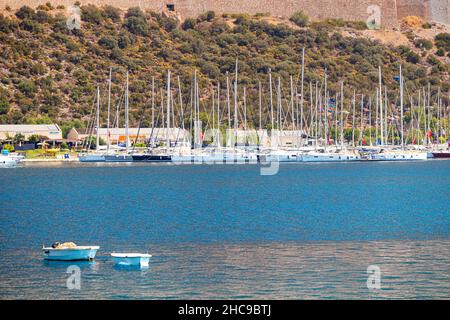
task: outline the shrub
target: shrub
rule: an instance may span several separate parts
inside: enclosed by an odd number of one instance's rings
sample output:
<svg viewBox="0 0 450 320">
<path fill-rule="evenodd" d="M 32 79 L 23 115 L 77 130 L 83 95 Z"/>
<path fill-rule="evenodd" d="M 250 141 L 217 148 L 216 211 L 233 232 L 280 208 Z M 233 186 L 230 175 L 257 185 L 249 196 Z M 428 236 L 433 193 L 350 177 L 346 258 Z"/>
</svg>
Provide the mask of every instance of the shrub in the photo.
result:
<svg viewBox="0 0 450 320">
<path fill-rule="evenodd" d="M 23 6 L 14 14 L 20 19 L 33 19 L 35 15 L 35 11 L 31 8 L 28 6 Z"/>
<path fill-rule="evenodd" d="M 194 28 L 196 24 L 196 20 L 192 18 L 188 18 L 182 23 L 181 28 L 186 31 L 187 30 L 192 29 Z"/>
<path fill-rule="evenodd" d="M 38 10 L 36 13 L 35 18 L 34 16 L 35 21 L 39 22 L 40 23 L 47 23 L 51 21 L 51 17 L 50 14 L 45 11 L 41 10 Z"/>
<path fill-rule="evenodd" d="M 127 17 L 124 24 L 128 31 L 129 31 L 134 34 L 138 35 L 147 36 L 149 32 L 149 27 L 145 18 L 134 16 L 131 16 Z"/>
<path fill-rule="evenodd" d="M 309 17 L 301 11 L 297 11 L 299 12 L 295 12 L 290 18 L 290 22 L 291 21 L 300 27 L 306 27 L 309 21 Z"/>
<path fill-rule="evenodd" d="M 433 43 L 429 40 L 425 39 L 416 39 L 414 43 L 416 47 L 422 49 L 429 50 L 433 47 Z"/>
<path fill-rule="evenodd" d="M 128 9 L 125 15 L 125 18 L 134 17 L 142 18 L 145 19 L 145 15 L 139 7 L 132 7 Z"/>
<path fill-rule="evenodd" d="M 0 114 L 7 114 L 9 112 L 10 108 L 10 104 L 7 98 L 7 97 L 2 95 L 1 97 L 0 95 Z"/>
<path fill-rule="evenodd" d="M 440 62 L 435 56 L 431 55 L 430 55 L 427 60 L 428 63 L 432 65 L 436 65 L 436 66 L 440 64 Z"/>
<path fill-rule="evenodd" d="M 21 92 L 26 96 L 30 98 L 33 98 L 37 90 L 36 86 L 33 81 L 29 80 L 23 80 L 19 83 L 18 87 Z"/>
<path fill-rule="evenodd" d="M 441 33 L 435 36 L 435 43 L 438 48 L 441 48 L 446 51 L 450 51 L 450 33 Z"/>
<path fill-rule="evenodd" d="M 117 40 L 112 36 L 103 36 L 105 37 L 101 37 L 98 42 L 101 46 L 111 50 L 117 47 L 118 45 Z"/>
<path fill-rule="evenodd" d="M 18 26 L 16 22 L 7 17 L 4 17 L 3 14 L 0 14 L 0 32 L 3 32 L 8 33 L 14 31 L 17 27 Z"/>
<path fill-rule="evenodd" d="M 208 11 L 200 15 L 197 19 L 198 22 L 208 21 L 208 22 L 212 21 L 215 17 L 215 12 L 213 11 Z"/>
<path fill-rule="evenodd" d="M 169 17 L 161 17 L 161 21 L 160 22 L 162 27 L 168 32 L 170 32 L 177 28 L 178 22 L 177 20 Z"/>
<path fill-rule="evenodd" d="M 104 18 L 108 18 L 115 22 L 121 21 L 120 20 L 120 10 L 110 5 L 107 5 L 103 10 L 102 15 Z"/>
<path fill-rule="evenodd" d="M 42 26 L 38 23 L 34 21 L 26 19 L 21 22 L 20 21 L 20 25 L 21 29 L 31 32 L 37 33 L 41 33 L 43 30 Z"/>
<path fill-rule="evenodd" d="M 96 24 L 100 24 L 103 20 L 103 18 L 101 10 L 94 5 L 90 4 L 86 5 L 81 7 L 81 19 L 84 21 Z"/>
<path fill-rule="evenodd" d="M 3 149 L 6 150 L 8 150 L 10 152 L 14 152 L 14 150 L 15 150 L 13 145 L 9 144 L 5 144 L 4 146 L 3 144 Z"/>
<path fill-rule="evenodd" d="M 409 51 L 406 55 L 405 57 L 408 62 L 415 64 L 419 62 L 420 60 L 420 56 L 416 53 L 412 51 Z"/>
<path fill-rule="evenodd" d="M 134 43 L 134 41 L 130 34 L 125 31 L 126 32 L 122 32 L 119 34 L 118 43 L 119 48 L 123 49 Z"/>
<path fill-rule="evenodd" d="M 445 56 L 445 50 L 444 50 L 441 48 L 440 48 L 436 51 L 436 55 L 441 57 Z"/>
</svg>

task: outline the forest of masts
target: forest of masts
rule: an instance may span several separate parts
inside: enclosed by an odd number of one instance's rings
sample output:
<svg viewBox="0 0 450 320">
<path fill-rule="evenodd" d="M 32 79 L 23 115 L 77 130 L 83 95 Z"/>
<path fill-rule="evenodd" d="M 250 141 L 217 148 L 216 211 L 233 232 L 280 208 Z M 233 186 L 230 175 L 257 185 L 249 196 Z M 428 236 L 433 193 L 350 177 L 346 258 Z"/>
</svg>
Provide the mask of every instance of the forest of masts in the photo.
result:
<svg viewBox="0 0 450 320">
<path fill-rule="evenodd" d="M 388 100 L 388 87 L 383 84 L 382 69 L 378 67 L 379 82 L 374 86 L 372 95 L 358 94 L 355 89 L 349 98 L 344 95 L 344 82 L 340 80 L 337 92 L 330 92 L 325 68 L 322 81 L 304 82 L 305 66 L 304 60 L 305 54 L 304 48 L 299 75 L 295 81 L 290 75 L 288 91 L 283 89 L 283 82 L 280 77 L 274 78 L 269 68 L 266 83 L 258 82 L 256 90 L 258 94 L 257 116 L 248 122 L 247 86 L 239 86 L 238 68 L 239 64 L 237 58 L 234 75 L 226 74 L 225 83 L 209 83 L 208 93 L 200 90 L 197 71 L 194 71 L 189 93 L 183 95 L 179 76 L 172 78 L 171 71 L 167 70 L 167 82 L 159 88 L 155 88 L 155 78 L 152 76 L 151 91 L 151 100 L 148 108 L 143 109 L 139 118 L 139 128 L 146 117 L 150 122 L 151 127 L 174 128 L 186 129 L 203 137 L 205 131 L 212 130 L 211 140 L 218 145 L 226 144 L 230 146 L 231 140 L 237 141 L 237 130 L 260 132 L 266 128 L 270 136 L 292 130 L 298 133 L 300 140 L 314 139 L 317 145 L 355 146 L 362 145 L 399 145 L 416 144 L 427 145 L 446 141 L 448 132 L 449 118 L 448 97 L 443 96 L 439 87 L 437 94 L 431 95 L 430 84 L 413 92 L 408 91 L 404 84 L 401 64 L 398 75 L 394 79 L 398 86 L 389 90 L 395 90 L 397 98 L 393 102 Z M 91 117 L 95 109 L 93 105 L 88 128 L 100 127 L 117 128 L 121 125 L 121 117 L 125 118 L 124 125 L 127 132 L 129 124 L 129 113 L 128 72 L 124 91 L 114 109 L 111 105 L 111 69 L 108 83 L 107 118 L 104 124 L 100 123 L 99 107 L 95 117 Z M 231 134 L 235 137 L 219 138 L 218 132 Z M 100 106 L 100 98 L 96 98 L 96 104 Z M 407 110 L 409 119 L 404 121 Z M 97 96 L 100 97 L 99 88 Z"/>
</svg>

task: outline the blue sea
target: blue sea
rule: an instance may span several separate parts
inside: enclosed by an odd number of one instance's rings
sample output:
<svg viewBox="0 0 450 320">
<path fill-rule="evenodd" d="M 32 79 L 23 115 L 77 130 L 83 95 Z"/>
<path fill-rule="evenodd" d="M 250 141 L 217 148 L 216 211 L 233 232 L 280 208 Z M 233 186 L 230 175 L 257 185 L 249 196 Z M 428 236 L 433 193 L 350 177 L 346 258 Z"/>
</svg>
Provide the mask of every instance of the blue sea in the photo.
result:
<svg viewBox="0 0 450 320">
<path fill-rule="evenodd" d="M 32 165 L 0 170 L 0 299 L 446 299 L 450 299 L 450 160 L 431 160 L 421 162 L 282 164 L 277 175 L 262 176 L 258 165 L 147 165 L 103 164 Z M 55 242 L 73 241 L 80 245 L 97 245 L 101 247 L 94 262 L 52 262 L 42 260 L 41 247 Z M 112 251 L 138 251 L 152 254 L 149 269 L 116 267 L 108 257 Z M 68 268 L 73 264 L 81 269 L 80 289 L 67 288 Z M 369 265 L 380 269 L 380 288 L 376 289 L 367 287 Z"/>
</svg>

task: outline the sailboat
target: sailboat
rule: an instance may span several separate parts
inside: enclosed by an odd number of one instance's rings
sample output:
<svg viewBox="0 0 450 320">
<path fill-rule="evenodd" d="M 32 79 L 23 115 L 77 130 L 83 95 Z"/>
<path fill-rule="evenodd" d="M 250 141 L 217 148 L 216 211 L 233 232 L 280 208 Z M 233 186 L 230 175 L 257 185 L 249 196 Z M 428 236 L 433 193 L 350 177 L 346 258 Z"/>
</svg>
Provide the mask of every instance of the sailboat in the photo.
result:
<svg viewBox="0 0 450 320">
<path fill-rule="evenodd" d="M 404 104 L 404 94 L 403 96 L 404 87 L 402 71 L 402 67 L 401 64 L 399 68 L 400 96 L 400 133 L 401 143 L 400 148 L 393 148 L 389 149 L 385 148 L 381 148 L 377 151 L 368 153 L 367 160 L 378 161 L 400 161 L 423 160 L 427 160 L 427 152 L 423 152 L 418 150 L 405 150 L 404 133 L 404 126 L 403 128 L 404 120 L 403 112 Z"/>
<path fill-rule="evenodd" d="M 99 121 L 100 99 L 100 90 L 98 85 L 97 89 L 96 102 L 96 118 L 95 116 L 96 122 L 95 126 L 96 132 L 96 153 L 91 153 L 90 154 L 88 150 L 85 154 L 80 154 L 79 157 L 79 161 L 82 162 L 103 162 L 105 161 L 105 157 L 104 155 L 99 153 L 99 148 L 100 148 L 99 144 L 100 140 L 99 135 L 99 125 L 100 119 Z M 90 142 L 91 135 L 89 135 L 89 140 L 87 143 L 87 148 L 89 151 L 91 140 Z"/>
</svg>

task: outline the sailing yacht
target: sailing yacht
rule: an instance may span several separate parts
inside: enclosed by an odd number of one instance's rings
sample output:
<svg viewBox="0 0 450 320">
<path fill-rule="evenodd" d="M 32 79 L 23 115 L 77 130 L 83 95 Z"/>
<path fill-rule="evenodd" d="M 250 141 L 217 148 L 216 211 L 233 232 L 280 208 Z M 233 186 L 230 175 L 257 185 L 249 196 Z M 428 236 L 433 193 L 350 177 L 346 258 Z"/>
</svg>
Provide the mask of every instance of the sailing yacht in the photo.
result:
<svg viewBox="0 0 450 320">
<path fill-rule="evenodd" d="M 380 147 L 380 149 L 374 152 L 369 152 L 368 155 L 367 160 L 378 161 L 400 161 L 423 160 L 428 160 L 427 152 L 422 151 L 418 150 L 409 150 L 405 148 L 404 137 L 404 130 L 403 126 L 404 122 L 403 110 L 404 104 L 404 98 L 403 94 L 404 88 L 402 71 L 402 67 L 400 64 L 399 71 L 400 93 L 400 130 L 401 144 L 399 148 L 395 148 L 389 149 Z"/>
</svg>

